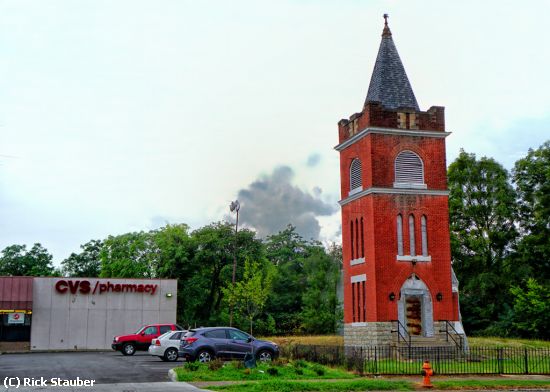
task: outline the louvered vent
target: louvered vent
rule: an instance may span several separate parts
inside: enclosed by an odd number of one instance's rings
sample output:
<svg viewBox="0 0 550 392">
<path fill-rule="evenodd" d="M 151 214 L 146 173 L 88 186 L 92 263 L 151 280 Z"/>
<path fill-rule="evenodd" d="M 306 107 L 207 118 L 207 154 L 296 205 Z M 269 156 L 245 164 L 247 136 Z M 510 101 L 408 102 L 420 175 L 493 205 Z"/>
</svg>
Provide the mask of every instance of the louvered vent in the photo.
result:
<svg viewBox="0 0 550 392">
<path fill-rule="evenodd" d="M 418 187 L 425 188 L 424 179 L 423 163 L 418 155 L 411 151 L 402 151 L 397 157 L 395 161 L 395 181 L 394 186 L 399 187 Z"/>
<path fill-rule="evenodd" d="M 362 184 L 362 178 L 361 161 L 358 159 L 354 159 L 351 164 L 350 169 L 350 193 L 353 193 L 353 191 L 357 191 L 361 190 Z"/>
</svg>

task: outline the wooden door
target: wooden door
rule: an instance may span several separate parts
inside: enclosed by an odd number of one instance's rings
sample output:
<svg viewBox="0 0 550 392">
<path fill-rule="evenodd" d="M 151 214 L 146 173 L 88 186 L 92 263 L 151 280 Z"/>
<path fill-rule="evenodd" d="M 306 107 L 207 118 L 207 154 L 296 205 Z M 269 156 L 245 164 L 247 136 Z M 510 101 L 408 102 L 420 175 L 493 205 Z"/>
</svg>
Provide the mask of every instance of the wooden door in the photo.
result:
<svg viewBox="0 0 550 392">
<path fill-rule="evenodd" d="M 420 296 L 407 296 L 405 305 L 406 307 L 406 324 L 408 329 L 408 333 L 414 336 L 418 336 L 422 335 L 422 302 Z"/>
</svg>

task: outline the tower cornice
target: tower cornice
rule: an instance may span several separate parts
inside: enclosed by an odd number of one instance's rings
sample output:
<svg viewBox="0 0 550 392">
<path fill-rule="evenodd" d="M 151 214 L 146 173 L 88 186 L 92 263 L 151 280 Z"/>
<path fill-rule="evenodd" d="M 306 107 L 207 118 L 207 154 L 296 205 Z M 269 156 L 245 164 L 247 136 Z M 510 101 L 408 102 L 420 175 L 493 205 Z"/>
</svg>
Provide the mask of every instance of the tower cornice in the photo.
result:
<svg viewBox="0 0 550 392">
<path fill-rule="evenodd" d="M 377 134 L 396 135 L 403 136 L 424 137 L 441 138 L 445 138 L 451 134 L 451 132 L 439 131 L 417 130 L 412 130 L 392 128 L 374 127 L 367 127 L 350 138 L 339 144 L 334 147 L 334 150 L 341 151 L 365 137 L 370 134 Z"/>
</svg>

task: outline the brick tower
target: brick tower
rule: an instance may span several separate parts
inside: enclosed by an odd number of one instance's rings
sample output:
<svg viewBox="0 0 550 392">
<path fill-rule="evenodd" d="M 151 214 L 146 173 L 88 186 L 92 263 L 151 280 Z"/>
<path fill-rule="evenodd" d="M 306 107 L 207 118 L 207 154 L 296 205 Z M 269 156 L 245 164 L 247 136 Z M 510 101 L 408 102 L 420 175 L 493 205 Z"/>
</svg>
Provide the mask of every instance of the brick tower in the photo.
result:
<svg viewBox="0 0 550 392">
<path fill-rule="evenodd" d="M 342 225 L 344 272 L 344 336 L 346 345 L 395 345 L 401 336 L 427 344 L 449 339 L 445 331 L 460 335 L 464 333 L 459 317 L 458 284 L 451 267 L 448 198 L 446 176 L 445 137 L 449 135 L 445 130 L 444 107 L 435 106 L 421 112 L 392 38 L 385 14 L 385 23 L 379 50 L 363 110 L 339 122 L 339 143 L 335 148 L 340 154 Z"/>
</svg>

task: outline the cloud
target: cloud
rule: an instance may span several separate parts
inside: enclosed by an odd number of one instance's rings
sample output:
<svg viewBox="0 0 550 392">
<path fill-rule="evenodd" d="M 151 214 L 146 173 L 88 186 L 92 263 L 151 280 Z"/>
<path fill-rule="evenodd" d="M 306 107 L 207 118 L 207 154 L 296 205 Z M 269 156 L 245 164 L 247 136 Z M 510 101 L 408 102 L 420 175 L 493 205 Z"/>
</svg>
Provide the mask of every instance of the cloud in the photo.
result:
<svg viewBox="0 0 550 392">
<path fill-rule="evenodd" d="M 321 190 L 317 187 L 313 195 L 300 189 L 291 183 L 295 173 L 289 166 L 279 166 L 271 174 L 262 176 L 252 183 L 245 189 L 241 189 L 238 193 L 238 199 L 241 203 L 240 216 L 240 221 L 254 228 L 260 237 L 276 233 L 286 227 L 289 223 L 296 226 L 297 231 L 306 239 L 318 239 L 320 232 L 319 216 L 331 216 L 336 210 L 336 206 L 325 202 L 319 198 Z"/>
<path fill-rule="evenodd" d="M 317 153 L 312 153 L 314 154 L 309 155 L 306 163 L 308 167 L 313 167 L 317 166 L 320 162 L 321 158 L 321 155 Z"/>
</svg>

